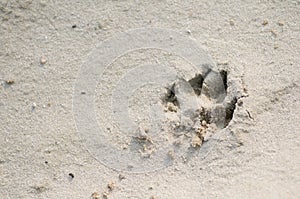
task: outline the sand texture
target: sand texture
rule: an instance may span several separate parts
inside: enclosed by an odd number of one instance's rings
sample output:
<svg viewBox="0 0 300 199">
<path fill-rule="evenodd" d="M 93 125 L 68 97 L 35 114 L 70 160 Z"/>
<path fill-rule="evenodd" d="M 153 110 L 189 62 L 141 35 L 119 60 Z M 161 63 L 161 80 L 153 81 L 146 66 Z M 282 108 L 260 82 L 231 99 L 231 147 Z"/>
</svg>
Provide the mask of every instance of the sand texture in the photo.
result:
<svg viewBox="0 0 300 199">
<path fill-rule="evenodd" d="M 0 199 L 31 198 L 69 198 L 150 199 L 247 198 L 300 198 L 300 12 L 300 0 L 278 1 L 179 1 L 175 0 L 163 1 L 62 1 L 26 0 L 22 1 L 0 0 L 0 195 Z"/>
</svg>

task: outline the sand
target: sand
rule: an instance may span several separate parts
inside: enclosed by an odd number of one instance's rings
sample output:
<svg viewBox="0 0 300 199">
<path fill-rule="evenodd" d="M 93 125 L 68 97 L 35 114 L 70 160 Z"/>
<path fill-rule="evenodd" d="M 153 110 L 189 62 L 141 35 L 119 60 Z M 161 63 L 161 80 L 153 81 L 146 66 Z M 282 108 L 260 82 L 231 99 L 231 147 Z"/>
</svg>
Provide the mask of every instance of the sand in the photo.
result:
<svg viewBox="0 0 300 199">
<path fill-rule="evenodd" d="M 158 1 L 146 2 L 124 1 L 85 1 L 79 2 L 57 1 L 11 1 L 1 0 L 0 5 L 0 117 L 0 198 L 156 198 L 300 198 L 300 124 L 300 57 L 300 2 L 296 0 L 284 1 L 201 1 Z M 220 73 L 212 74 L 205 76 L 208 67 Z M 206 78 L 201 84 L 199 74 Z M 139 48 L 132 51 L 127 51 L 134 47 Z"/>
</svg>

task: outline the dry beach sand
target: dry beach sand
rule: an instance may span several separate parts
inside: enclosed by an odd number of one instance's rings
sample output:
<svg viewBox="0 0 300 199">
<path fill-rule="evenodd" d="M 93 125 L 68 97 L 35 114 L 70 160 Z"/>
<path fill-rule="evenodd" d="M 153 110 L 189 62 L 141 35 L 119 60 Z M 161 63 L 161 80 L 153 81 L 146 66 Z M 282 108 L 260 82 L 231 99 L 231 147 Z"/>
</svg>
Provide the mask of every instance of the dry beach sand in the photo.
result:
<svg viewBox="0 0 300 199">
<path fill-rule="evenodd" d="M 300 198 L 300 192 L 300 44 L 300 0 L 280 1 L 137 1 L 39 1 L 26 0 L 22 1 L 0 0 L 0 9 L 0 198 L 139 198 L 143 199 L 192 198 Z M 222 73 L 209 73 L 206 67 L 212 67 Z M 159 47 L 150 49 L 146 46 L 152 42 Z M 186 57 L 176 55 L 175 51 L 186 53 Z M 130 51 L 133 46 L 140 46 L 138 50 Z M 99 125 L 101 131 L 97 131 L 94 124 Z M 198 49 L 194 44 L 200 45 L 204 51 Z M 191 40 L 195 44 L 183 43 Z M 119 53 L 117 58 L 111 55 Z"/>
</svg>

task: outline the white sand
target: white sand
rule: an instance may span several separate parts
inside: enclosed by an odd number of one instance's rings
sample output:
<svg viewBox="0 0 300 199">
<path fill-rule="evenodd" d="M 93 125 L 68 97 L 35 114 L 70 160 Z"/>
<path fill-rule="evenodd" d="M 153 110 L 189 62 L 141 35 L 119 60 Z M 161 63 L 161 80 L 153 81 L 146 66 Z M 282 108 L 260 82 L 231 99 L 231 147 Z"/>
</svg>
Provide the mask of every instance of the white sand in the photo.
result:
<svg viewBox="0 0 300 199">
<path fill-rule="evenodd" d="M 0 119 L 0 198 L 90 198 L 95 191 L 102 197 L 103 192 L 108 192 L 108 198 L 200 198 L 299 198 L 300 192 L 300 77 L 300 2 L 296 0 L 259 2 L 253 1 L 209 1 L 205 2 L 189 1 L 157 1 L 146 3 L 131 1 L 112 1 L 106 2 L 84 1 L 76 3 L 65 1 L 18 1 L 0 0 Z M 203 153 L 190 154 L 184 158 L 176 158 L 171 166 L 155 172 L 136 174 L 114 170 L 102 164 L 88 152 L 84 139 L 80 138 L 77 131 L 73 108 L 73 89 L 82 64 L 86 61 L 90 52 L 101 42 L 118 33 L 132 28 L 157 27 L 174 30 L 194 39 L 219 66 L 229 69 L 229 80 L 239 82 L 247 89 L 248 97 L 243 99 L 243 105 L 237 108 L 229 126 L 218 133 L 218 139 L 209 141 L 208 154 L 203 160 Z M 143 54 L 136 53 L 112 65 L 111 71 L 119 72 L 127 65 L 131 64 Z M 101 95 L 107 92 L 97 87 L 96 111 L 98 117 L 102 115 Z M 162 53 L 158 57 L 161 63 L 186 63 L 181 60 L 172 62 L 170 57 Z M 146 100 L 151 93 L 141 91 L 136 99 Z M 145 63 L 151 58 L 144 56 Z M 159 52 L 149 53 L 152 57 Z M 106 80 L 111 79 L 108 71 Z M 120 174 L 126 178 L 120 180 Z"/>
</svg>

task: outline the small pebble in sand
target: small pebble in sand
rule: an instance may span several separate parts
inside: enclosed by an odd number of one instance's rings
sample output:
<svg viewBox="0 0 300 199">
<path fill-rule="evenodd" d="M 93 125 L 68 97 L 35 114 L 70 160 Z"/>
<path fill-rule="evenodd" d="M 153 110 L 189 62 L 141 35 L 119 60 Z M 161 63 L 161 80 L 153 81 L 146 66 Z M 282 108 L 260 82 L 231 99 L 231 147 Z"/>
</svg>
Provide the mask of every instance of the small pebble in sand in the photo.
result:
<svg viewBox="0 0 300 199">
<path fill-rule="evenodd" d="M 37 105 L 38 104 L 34 103 L 32 105 L 32 109 L 35 109 Z"/>
<path fill-rule="evenodd" d="M 47 63 L 47 59 L 44 57 L 43 56 L 40 60 L 40 64 L 42 64 L 43 65 Z"/>
<path fill-rule="evenodd" d="M 71 179 L 73 179 L 75 177 L 73 173 L 69 173 L 70 180 Z"/>
<path fill-rule="evenodd" d="M 152 154 L 153 152 L 154 154 L 155 149 L 151 146 L 147 146 L 145 143 L 143 146 L 143 149 L 140 149 L 139 151 L 142 157 L 147 158 L 149 158 Z"/>
<path fill-rule="evenodd" d="M 110 182 L 107 186 L 107 188 L 110 190 L 108 191 L 112 191 L 115 187 L 115 183 L 114 182 Z"/>
<path fill-rule="evenodd" d="M 284 26 L 284 22 L 283 21 L 279 21 L 278 24 L 280 26 Z"/>
<path fill-rule="evenodd" d="M 170 159 L 174 160 L 175 158 L 175 154 L 173 150 L 168 151 L 168 154 L 167 154 Z"/>
<path fill-rule="evenodd" d="M 204 119 L 201 123 L 201 124 L 203 127 L 207 127 L 208 125 L 206 121 Z"/>
<path fill-rule="evenodd" d="M 195 148 L 198 147 L 200 147 L 202 145 L 202 141 L 198 136 L 194 136 L 191 143 L 191 146 Z"/>
<path fill-rule="evenodd" d="M 229 24 L 232 26 L 234 26 L 234 22 L 231 18 L 231 20 L 229 20 Z"/>
<path fill-rule="evenodd" d="M 262 23 L 263 27 L 264 26 L 268 24 L 268 20 L 264 20 Z"/>
<path fill-rule="evenodd" d="M 134 138 L 136 138 L 141 141 L 147 141 L 153 144 L 153 142 L 152 138 L 148 135 L 149 130 L 150 129 L 146 128 L 139 127 L 137 136 Z"/>
<path fill-rule="evenodd" d="M 167 109 L 164 111 L 177 112 L 178 111 L 178 107 L 173 104 L 175 103 L 167 102 Z"/>
<path fill-rule="evenodd" d="M 148 136 L 145 130 L 143 129 L 139 129 L 138 136 L 138 138 L 142 140 L 146 140 L 148 137 Z"/>
<path fill-rule="evenodd" d="M 15 83 L 15 81 L 13 80 L 7 80 L 4 82 L 8 85 L 11 85 Z"/>
<path fill-rule="evenodd" d="M 242 99 L 238 99 L 237 104 L 238 106 L 242 106 L 243 104 L 243 100 Z"/>
<path fill-rule="evenodd" d="M 121 149 L 125 150 L 128 149 L 129 145 L 130 144 L 123 144 L 122 146 L 121 144 Z"/>
<path fill-rule="evenodd" d="M 107 192 L 103 192 L 102 197 L 103 195 L 103 199 L 108 199 L 109 193 Z"/>
<path fill-rule="evenodd" d="M 92 193 L 92 197 L 91 195 L 92 199 L 100 199 L 100 194 L 97 192 Z"/>
</svg>

